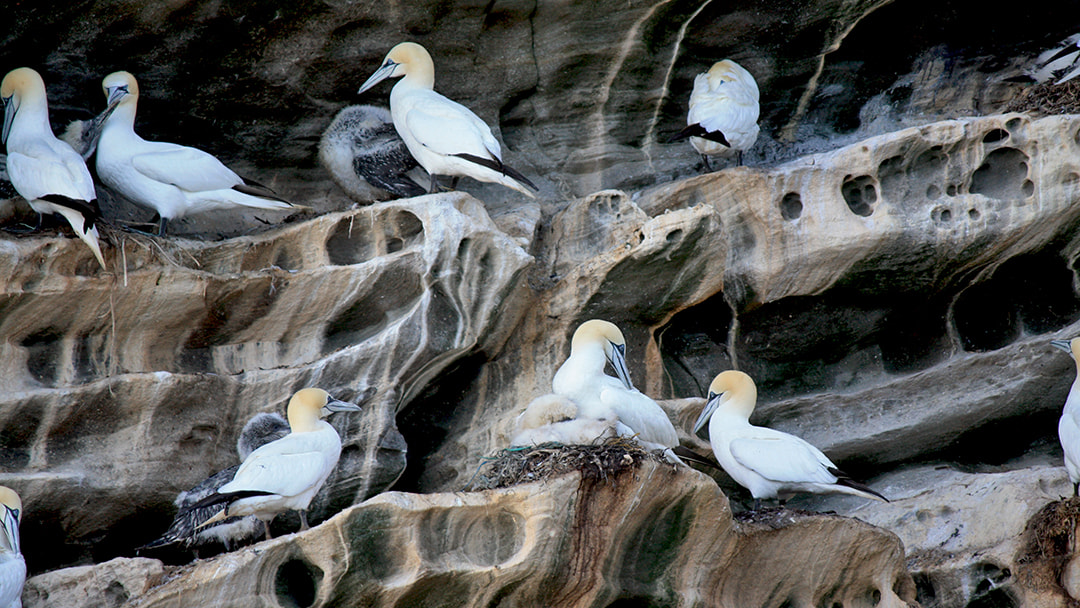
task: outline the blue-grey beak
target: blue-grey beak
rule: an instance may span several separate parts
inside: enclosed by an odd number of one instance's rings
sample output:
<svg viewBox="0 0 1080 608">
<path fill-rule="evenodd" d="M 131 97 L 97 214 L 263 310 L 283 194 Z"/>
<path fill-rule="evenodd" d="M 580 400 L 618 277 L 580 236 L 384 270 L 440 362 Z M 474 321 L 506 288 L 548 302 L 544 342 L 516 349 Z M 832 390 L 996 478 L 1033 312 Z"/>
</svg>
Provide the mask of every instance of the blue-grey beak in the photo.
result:
<svg viewBox="0 0 1080 608">
<path fill-rule="evenodd" d="M 2 517 L 0 515 L 0 547 L 4 547 L 17 554 L 21 553 L 20 547 L 19 524 L 19 511 L 5 505 L 0 505 L 3 509 Z"/>
<path fill-rule="evenodd" d="M 324 407 L 331 413 L 353 411 L 361 411 L 361 409 L 358 405 L 333 398 L 330 398 Z"/>
<path fill-rule="evenodd" d="M 625 345 L 617 345 L 612 342 L 612 354 L 610 362 L 620 380 L 628 390 L 635 390 L 631 380 L 630 375 L 625 360 Z"/>
<path fill-rule="evenodd" d="M 108 88 L 107 105 L 107 112 L 111 112 L 122 99 L 129 94 L 128 85 L 122 85 Z"/>
<path fill-rule="evenodd" d="M 1071 340 L 1052 340 L 1050 343 L 1051 345 L 1071 354 L 1072 354 L 1071 345 Z"/>
<path fill-rule="evenodd" d="M 363 93 L 385 79 L 391 76 L 398 64 L 389 59 L 387 59 L 383 65 L 365 81 L 358 91 L 358 95 Z"/>
<path fill-rule="evenodd" d="M 719 405 L 721 400 L 720 398 L 723 393 L 718 394 L 710 392 L 706 404 L 701 413 L 695 422 L 693 429 L 695 435 L 702 429 L 709 420 Z"/>
<path fill-rule="evenodd" d="M 6 145 L 10 132 L 15 114 L 17 110 L 17 102 L 13 99 L 13 95 L 2 99 L 5 106 L 4 115 L 4 120 L 2 132 L 0 135 L 0 142 Z"/>
</svg>

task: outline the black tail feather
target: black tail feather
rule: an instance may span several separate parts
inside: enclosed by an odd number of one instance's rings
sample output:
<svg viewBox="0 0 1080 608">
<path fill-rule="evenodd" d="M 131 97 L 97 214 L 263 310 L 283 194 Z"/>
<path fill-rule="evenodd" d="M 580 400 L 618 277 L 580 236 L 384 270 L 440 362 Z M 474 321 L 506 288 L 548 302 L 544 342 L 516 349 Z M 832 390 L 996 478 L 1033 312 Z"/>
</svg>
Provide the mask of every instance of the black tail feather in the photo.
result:
<svg viewBox="0 0 1080 608">
<path fill-rule="evenodd" d="M 240 176 L 244 183 L 232 187 L 232 189 L 242 193 L 258 197 L 274 200 L 292 205 L 293 203 L 281 197 L 270 188 L 256 181 Z"/>
<path fill-rule="evenodd" d="M 671 449 L 678 456 L 684 460 L 719 470 L 723 470 L 719 464 L 712 460 L 680 445 Z"/>
<path fill-rule="evenodd" d="M 39 198 L 57 205 L 72 209 L 82 214 L 84 218 L 84 227 L 87 232 L 101 220 L 102 216 L 96 198 L 90 201 L 86 201 L 72 198 L 57 194 L 49 194 L 39 197 Z"/>
<path fill-rule="evenodd" d="M 540 189 L 536 186 L 521 173 L 506 165 L 497 159 L 489 159 L 480 157 L 466 153 L 458 153 L 453 155 L 496 171 L 513 179 L 525 185 L 536 192 Z"/>
<path fill-rule="evenodd" d="M 886 502 L 890 502 L 885 496 L 874 490 L 865 484 L 852 479 L 847 473 L 835 468 L 828 468 L 829 472 L 837 477 L 837 484 L 852 488 L 875 496 Z"/>
<path fill-rule="evenodd" d="M 667 141 L 670 143 L 691 137 L 697 137 L 716 142 L 728 147 L 732 147 L 724 135 L 721 131 L 709 131 L 699 123 L 695 123 L 686 127 Z"/>
<path fill-rule="evenodd" d="M 181 511 L 178 516 L 193 510 L 219 504 L 230 504 L 235 501 L 245 498 L 259 496 L 273 496 L 273 492 L 254 490 L 242 490 L 236 492 L 218 493 L 214 493 L 190 505 Z"/>
</svg>

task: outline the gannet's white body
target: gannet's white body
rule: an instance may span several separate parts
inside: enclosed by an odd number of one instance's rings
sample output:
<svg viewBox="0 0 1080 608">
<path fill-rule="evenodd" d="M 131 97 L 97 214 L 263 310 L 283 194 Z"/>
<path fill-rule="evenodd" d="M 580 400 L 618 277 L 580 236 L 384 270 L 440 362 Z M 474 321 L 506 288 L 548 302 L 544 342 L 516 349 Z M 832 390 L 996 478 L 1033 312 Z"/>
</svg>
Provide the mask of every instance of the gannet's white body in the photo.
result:
<svg viewBox="0 0 1080 608">
<path fill-rule="evenodd" d="M 620 330 L 612 323 L 600 320 L 592 320 L 584 323 L 576 330 L 571 342 L 571 354 L 556 372 L 552 384 L 553 392 L 572 401 L 578 408 L 577 418 L 597 420 L 616 419 L 637 434 L 639 440 L 671 449 L 679 445 L 678 435 L 668 416 L 657 403 L 633 387 L 625 361 L 625 340 Z M 618 379 L 604 374 L 605 363 L 610 363 L 618 375 Z"/>
<path fill-rule="evenodd" d="M 242 178 L 211 155 L 199 149 L 171 143 L 146 141 L 133 131 L 139 91 L 135 78 L 129 72 L 117 72 L 107 76 L 102 83 L 109 104 L 119 103 L 105 122 L 98 145 L 96 168 L 103 183 L 133 202 L 156 211 L 160 219 L 158 235 L 164 236 L 169 220 L 189 214 L 229 208 L 244 207 L 263 209 L 293 209 L 294 206 L 263 186 Z"/>
<path fill-rule="evenodd" d="M 756 82 L 750 73 L 732 60 L 724 60 L 714 64 L 708 72 L 696 76 L 690 99 L 687 121 L 688 126 L 675 138 L 690 136 L 690 144 L 702 155 L 706 168 L 710 170 L 708 156 L 730 157 L 735 154 L 738 158 L 738 165 L 742 165 L 742 153 L 752 147 L 758 137 L 759 93 Z"/>
<path fill-rule="evenodd" d="M 335 429 L 321 418 L 325 414 L 340 411 L 360 411 L 359 407 L 353 404 L 331 399 L 325 390 L 310 388 L 301 390 L 291 398 L 287 411 L 291 432 L 287 436 L 257 448 L 241 464 L 232 481 L 220 487 L 216 493 L 192 505 L 193 509 L 220 503 L 228 503 L 226 508 L 206 522 L 202 526 L 233 516 L 254 515 L 266 524 L 269 538 L 269 524 L 279 513 L 289 510 L 299 510 L 303 529 L 307 529 L 306 510 L 311 500 L 335 468 L 341 451 L 341 441 Z"/>
<path fill-rule="evenodd" d="M 481 181 L 499 183 L 533 198 L 536 187 L 520 173 L 502 163 L 501 146 L 487 125 L 468 108 L 434 92 L 434 67 L 430 54 L 419 44 L 405 42 L 397 45 L 389 52 L 381 66 L 359 89 L 360 94 L 387 78 L 402 77 L 391 90 L 390 105 L 394 125 L 412 155 L 431 176 L 433 192 L 437 186 L 436 175 L 467 176 Z"/>
<path fill-rule="evenodd" d="M 408 197 L 425 195 L 426 191 L 406 174 L 418 165 L 394 127 L 390 111 L 380 107 L 358 105 L 346 107 L 339 111 L 322 136 L 319 147 L 319 160 L 334 180 L 354 201 L 363 202 L 386 199 L 389 195 Z"/>
<path fill-rule="evenodd" d="M 749 490 L 757 506 L 762 498 L 779 498 L 783 500 L 797 493 L 845 493 L 878 500 L 886 500 L 867 486 L 853 480 L 837 468 L 835 464 L 818 449 L 801 438 L 779 431 L 750 424 L 749 418 L 755 408 L 757 393 L 753 380 L 744 372 L 729 370 L 717 375 L 710 386 L 708 400 L 694 427 L 695 434 L 708 422 L 711 446 L 720 465 L 736 482 Z"/>
<path fill-rule="evenodd" d="M 1051 341 L 1052 345 L 1070 353 L 1076 363 L 1078 374 L 1071 387 L 1062 411 L 1058 427 L 1059 439 L 1063 449 L 1065 467 L 1069 478 L 1074 487 L 1074 496 L 1080 495 L 1077 490 L 1080 485 L 1080 337 L 1068 341 L 1060 340 Z"/>
<path fill-rule="evenodd" d="M 19 527 L 22 511 L 22 505 L 19 496 L 9 488 L 0 485 L 0 608 L 22 608 L 21 597 L 26 575 L 26 566 L 21 550 Z"/>
<path fill-rule="evenodd" d="M 8 73 L 0 84 L 0 92 L 5 104 L 5 116 L 2 139 L 7 146 L 7 173 L 13 187 L 28 203 L 33 210 L 40 214 L 59 214 L 65 218 L 79 238 L 87 244 L 104 270 L 105 266 L 99 243 L 99 236 L 95 223 L 101 216 L 97 204 L 93 181 L 82 157 L 69 145 L 56 138 L 50 127 L 45 86 L 41 76 L 31 68 L 19 68 Z"/>
</svg>

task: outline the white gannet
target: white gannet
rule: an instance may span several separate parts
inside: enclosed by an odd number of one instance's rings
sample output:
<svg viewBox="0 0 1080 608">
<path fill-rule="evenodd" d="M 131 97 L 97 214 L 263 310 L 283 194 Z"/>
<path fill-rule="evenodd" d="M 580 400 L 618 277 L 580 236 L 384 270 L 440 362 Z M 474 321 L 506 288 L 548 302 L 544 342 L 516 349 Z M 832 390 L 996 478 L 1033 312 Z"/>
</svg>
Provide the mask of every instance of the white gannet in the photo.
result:
<svg viewBox="0 0 1080 608">
<path fill-rule="evenodd" d="M 375 106 L 353 105 L 340 110 L 322 136 L 319 146 L 319 160 L 334 180 L 354 201 L 365 202 L 387 198 L 387 193 L 399 197 L 411 197 L 423 195 L 427 192 L 408 176 L 407 172 L 419 166 L 396 131 L 389 110 Z"/>
<path fill-rule="evenodd" d="M 669 448 L 676 448 L 680 444 L 675 428 L 662 408 L 654 401 L 634 388 L 625 363 L 625 339 L 618 327 L 607 321 L 593 319 L 581 324 L 574 333 L 571 344 L 571 354 L 555 373 L 552 384 L 553 392 L 574 402 L 578 408 L 578 418 L 608 420 L 613 412 L 616 419 L 634 431 L 640 440 Z M 604 369 L 606 362 L 611 364 L 619 378 L 606 375 Z"/>
<path fill-rule="evenodd" d="M 532 446 L 548 443 L 558 443 L 564 445 L 594 445 L 614 436 L 632 437 L 634 432 L 618 421 L 613 412 L 601 419 L 577 418 L 578 409 L 576 404 L 564 396 L 553 394 L 547 394 L 533 399 L 515 421 L 515 434 L 511 441 L 511 446 Z"/>
<path fill-rule="evenodd" d="M 192 505 L 216 492 L 221 487 L 232 480 L 241 465 L 237 464 L 221 471 L 204 480 L 192 488 L 179 494 L 175 501 L 178 512 L 168 530 L 158 539 L 139 548 L 139 550 L 156 548 L 176 543 L 190 549 L 214 542 L 222 543 L 229 552 L 239 544 L 265 534 L 263 522 L 254 516 L 232 517 L 210 526 L 199 527 L 225 508 L 221 503 L 192 510 Z M 275 413 L 259 413 L 250 419 L 243 428 L 237 440 L 236 449 L 242 462 L 258 447 L 286 436 L 290 430 L 287 420 Z"/>
<path fill-rule="evenodd" d="M 59 139 L 68 144 L 86 160 L 90 158 L 96 150 L 104 122 L 117 106 L 120 100 L 116 99 L 110 102 L 102 112 L 90 120 L 75 120 L 70 122 Z"/>
<path fill-rule="evenodd" d="M 501 146 L 487 125 L 468 108 L 433 91 L 434 68 L 431 56 L 420 44 L 405 41 L 393 47 L 378 70 L 359 88 L 359 95 L 386 78 L 403 77 L 391 90 L 390 107 L 395 127 L 413 156 L 430 175 L 432 193 L 438 190 L 437 176 L 468 176 L 481 181 L 499 183 L 534 198 L 535 185 L 523 175 L 502 162 Z"/>
<path fill-rule="evenodd" d="M 216 504 L 225 504 L 226 508 L 202 524 L 203 527 L 232 516 L 254 515 L 266 524 L 266 537 L 270 538 L 269 524 L 277 514 L 289 510 L 299 510 L 302 531 L 308 528 L 306 510 L 311 500 L 335 468 L 341 451 L 341 441 L 335 429 L 320 418 L 333 412 L 361 410 L 357 405 L 333 399 L 323 389 L 309 388 L 297 392 L 288 403 L 287 416 L 291 431 L 287 436 L 257 448 L 245 459 L 231 481 L 206 498 L 195 503 L 189 509 L 201 508 Z"/>
<path fill-rule="evenodd" d="M 6 106 L 1 140 L 7 145 L 7 173 L 13 187 L 38 214 L 59 214 L 65 218 L 79 238 L 87 244 L 104 270 L 105 266 L 99 243 L 99 236 L 95 224 L 101 217 L 93 181 L 82 157 L 70 146 L 56 138 L 50 127 L 45 86 L 41 76 L 31 68 L 18 68 L 8 73 L 0 84 L 0 94 Z"/>
<path fill-rule="evenodd" d="M 216 157 L 195 148 L 164 142 L 146 141 L 134 132 L 134 123 L 139 93 L 137 82 L 130 73 L 122 71 L 107 75 L 102 84 L 109 105 L 119 102 L 114 111 L 106 120 L 99 139 L 96 163 L 98 175 L 104 184 L 133 202 L 156 211 L 160 219 L 157 236 L 164 236 L 170 220 L 189 214 L 227 208 L 244 207 L 263 209 L 293 209 L 297 208 L 264 186 L 241 177 L 221 163 Z"/>
<path fill-rule="evenodd" d="M 1005 79 L 1006 81 L 1019 82 L 1034 82 L 1042 84 L 1058 79 L 1054 84 L 1059 85 L 1080 75 L 1080 32 L 1062 41 L 1059 45 L 1040 54 L 1029 67 L 1025 68 L 1023 77 L 1014 77 Z"/>
<path fill-rule="evenodd" d="M 757 395 L 756 387 L 751 377 L 741 371 L 729 370 L 718 374 L 710 385 L 707 402 L 694 427 L 695 434 L 708 422 L 710 440 L 713 451 L 722 468 L 738 483 L 750 491 L 758 510 L 761 498 L 777 498 L 782 502 L 795 493 L 844 493 L 888 502 L 885 497 L 865 485 L 850 478 L 819 450 L 801 438 L 779 431 L 750 424 L 749 418 L 755 407 Z"/>
<path fill-rule="evenodd" d="M 1051 341 L 1052 345 L 1069 353 L 1076 363 L 1078 374 L 1072 385 L 1068 394 L 1058 426 L 1059 439 L 1063 449 L 1065 466 L 1069 478 L 1074 487 L 1074 496 L 1080 496 L 1080 338 L 1075 338 L 1071 340 L 1057 340 Z"/>
<path fill-rule="evenodd" d="M 707 156 L 727 157 L 736 154 L 738 165 L 742 165 L 743 151 L 748 150 L 756 141 L 759 131 L 757 123 L 759 115 L 759 91 L 753 76 L 733 60 L 724 60 L 714 64 L 708 72 L 700 74 L 695 78 L 694 85 L 689 101 L 688 126 L 669 141 L 674 141 L 688 137 L 691 144 L 701 155 L 707 170 L 712 171 Z"/>
<path fill-rule="evenodd" d="M 21 501 L 18 495 L 8 487 L 0 486 L 0 608 L 22 608 L 21 597 L 26 575 L 25 561 L 21 552 L 19 526 L 22 509 Z"/>
</svg>

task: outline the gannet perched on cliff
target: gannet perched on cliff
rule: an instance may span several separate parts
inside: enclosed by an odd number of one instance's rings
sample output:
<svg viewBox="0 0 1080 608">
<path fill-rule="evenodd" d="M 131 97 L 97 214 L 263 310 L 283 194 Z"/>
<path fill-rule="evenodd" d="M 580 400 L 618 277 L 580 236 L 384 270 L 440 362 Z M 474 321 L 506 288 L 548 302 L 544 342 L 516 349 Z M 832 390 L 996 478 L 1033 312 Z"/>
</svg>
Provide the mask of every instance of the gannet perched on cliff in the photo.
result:
<svg viewBox="0 0 1080 608">
<path fill-rule="evenodd" d="M 748 150 L 756 141 L 759 131 L 757 123 L 759 115 L 759 92 L 756 82 L 751 74 L 734 61 L 724 60 L 714 64 L 708 72 L 700 74 L 695 78 L 694 85 L 689 101 L 688 126 L 670 140 L 674 141 L 689 137 L 691 144 L 701 155 L 707 170 L 712 171 L 707 158 L 711 155 L 725 157 L 736 155 L 738 165 L 742 165 L 743 151 Z"/>
<path fill-rule="evenodd" d="M 0 608 L 22 608 L 21 597 L 26 574 L 25 562 L 21 552 L 19 525 L 21 517 L 22 505 L 19 496 L 8 487 L 0 486 Z"/>
<path fill-rule="evenodd" d="M 176 543 L 188 549 L 213 542 L 221 542 L 227 550 L 232 550 L 237 544 L 264 534 L 264 524 L 258 518 L 251 516 L 229 518 L 214 525 L 199 528 L 209 519 L 225 508 L 220 504 L 193 509 L 192 505 L 216 492 L 219 488 L 233 480 L 241 465 L 237 464 L 213 475 L 189 490 L 180 493 L 175 501 L 178 513 L 168 530 L 158 539 L 139 548 L 150 549 Z M 287 435 L 290 429 L 287 420 L 275 413 L 260 413 L 251 418 L 244 426 L 237 440 L 237 451 L 241 461 L 245 460 L 255 449 Z"/>
<path fill-rule="evenodd" d="M 334 412 L 361 410 L 357 405 L 333 399 L 323 389 L 309 388 L 297 392 L 288 403 L 287 416 L 291 431 L 287 436 L 262 446 L 251 453 L 240 466 L 232 481 L 218 488 L 217 492 L 191 506 L 190 510 L 218 504 L 226 504 L 226 508 L 202 524 L 203 527 L 231 516 L 254 515 L 266 524 L 266 537 L 270 538 L 269 524 L 279 513 L 289 510 L 299 510 L 303 530 L 308 528 L 306 510 L 311 500 L 335 468 L 341 452 L 341 442 L 336 430 L 320 418 Z"/>
<path fill-rule="evenodd" d="M 736 482 L 750 490 L 758 510 L 761 498 L 779 498 L 782 502 L 795 493 L 844 493 L 888 502 L 885 497 L 865 485 L 850 478 L 819 450 L 801 438 L 779 431 L 750 424 L 749 418 L 755 407 L 757 395 L 756 387 L 751 377 L 741 371 L 729 370 L 718 374 L 710 385 L 707 402 L 694 427 L 695 434 L 708 422 L 711 446 L 720 465 Z"/>
<path fill-rule="evenodd" d="M 1076 363 L 1078 374 L 1071 387 L 1063 408 L 1058 427 L 1059 439 L 1064 452 L 1065 467 L 1070 480 L 1074 487 L 1074 496 L 1080 496 L 1080 338 L 1075 338 L 1071 340 L 1057 340 L 1051 341 L 1052 345 L 1069 353 Z"/>
<path fill-rule="evenodd" d="M 359 88 L 358 95 L 387 78 L 404 77 L 391 89 L 390 106 L 394 124 L 412 155 L 430 175 L 432 193 L 438 190 L 437 176 L 468 176 L 481 181 L 499 183 L 531 197 L 537 188 L 524 175 L 502 163 L 501 146 L 487 125 L 468 108 L 433 91 L 434 67 L 430 53 L 419 44 L 406 41 L 393 47 L 378 70 Z"/>
<path fill-rule="evenodd" d="M 139 92 L 137 82 L 130 73 L 121 71 L 106 76 L 102 85 L 109 104 L 118 103 L 117 107 L 106 120 L 99 140 L 96 164 L 98 174 L 103 183 L 135 203 L 157 211 L 160 221 L 157 236 L 164 236 L 169 220 L 189 214 L 228 208 L 241 207 L 264 209 L 294 209 L 293 205 L 262 185 L 242 178 L 211 155 L 199 149 L 171 143 L 144 140 L 133 131 Z"/>
<path fill-rule="evenodd" d="M 79 238 L 87 244 L 103 269 L 105 265 L 100 248 L 98 231 L 95 224 L 101 217 L 92 178 L 82 157 L 70 146 L 56 138 L 50 127 L 45 86 L 41 76 L 31 68 L 18 68 L 8 73 L 0 84 L 0 93 L 5 105 L 5 113 L 2 140 L 7 146 L 7 173 L 13 187 L 38 214 L 59 214 L 65 218 Z"/>
<path fill-rule="evenodd" d="M 427 192 L 405 173 L 419 166 L 395 129 L 390 112 L 381 107 L 356 105 L 341 109 L 321 138 L 319 148 L 319 160 L 337 184 L 355 201 L 366 202 L 387 198 L 386 192 L 399 197 L 421 196 Z"/>
</svg>

